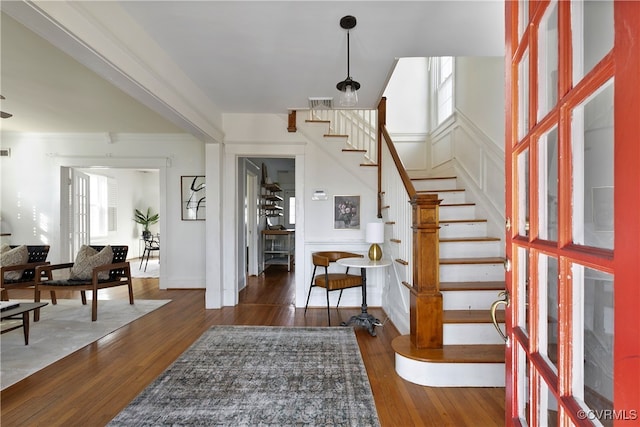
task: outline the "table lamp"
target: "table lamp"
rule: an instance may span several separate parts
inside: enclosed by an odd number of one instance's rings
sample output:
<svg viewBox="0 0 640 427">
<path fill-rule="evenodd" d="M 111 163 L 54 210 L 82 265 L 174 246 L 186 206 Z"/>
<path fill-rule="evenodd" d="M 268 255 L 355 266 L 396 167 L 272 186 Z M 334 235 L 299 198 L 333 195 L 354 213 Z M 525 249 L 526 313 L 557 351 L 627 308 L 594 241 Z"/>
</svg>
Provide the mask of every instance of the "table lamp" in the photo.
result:
<svg viewBox="0 0 640 427">
<path fill-rule="evenodd" d="M 371 245 L 368 254 L 369 258 L 374 261 L 379 261 L 382 257 L 382 249 L 378 244 L 384 242 L 384 223 L 378 222 L 373 223 L 368 223 L 366 227 L 366 242 L 371 243 Z"/>
</svg>

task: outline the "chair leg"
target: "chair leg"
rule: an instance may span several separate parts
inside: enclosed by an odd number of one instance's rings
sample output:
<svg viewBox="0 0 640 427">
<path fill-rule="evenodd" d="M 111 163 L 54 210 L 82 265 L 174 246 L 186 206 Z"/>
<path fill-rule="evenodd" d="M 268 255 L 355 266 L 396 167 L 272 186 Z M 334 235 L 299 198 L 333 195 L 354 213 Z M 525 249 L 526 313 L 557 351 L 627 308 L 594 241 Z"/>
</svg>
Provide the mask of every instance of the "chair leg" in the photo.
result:
<svg viewBox="0 0 640 427">
<path fill-rule="evenodd" d="M 342 292 L 343 294 L 343 289 L 341 289 L 340 292 L 338 300 L 336 306 L 336 308 L 338 308 L 340 300 L 341 300 Z"/>
<path fill-rule="evenodd" d="M 96 321 L 97 319 L 97 304 L 98 300 L 97 296 L 97 292 L 95 289 L 93 292 L 94 295 L 92 297 L 92 321 Z"/>
<path fill-rule="evenodd" d="M 86 305 L 87 303 L 86 293 L 83 289 L 81 292 L 81 300 L 83 305 Z M 95 294 L 93 297 L 94 301 L 95 299 Z"/>
<path fill-rule="evenodd" d="M 139 269 L 143 268 L 142 267 L 142 263 L 143 263 L 146 252 L 146 247 L 143 251 L 143 255 L 142 255 L 140 264 Z"/>
<path fill-rule="evenodd" d="M 330 312 L 329 295 L 329 291 L 327 288 L 326 292 L 327 308 L 328 322 L 328 326 L 331 326 L 330 316 Z"/>
<path fill-rule="evenodd" d="M 306 315 L 307 310 L 310 298 L 311 291 L 314 286 L 312 283 L 309 289 L 307 300 L 305 305 L 305 309 L 304 314 Z"/>
<path fill-rule="evenodd" d="M 311 282 L 309 290 L 304 312 L 305 316 L 307 311 L 308 305 L 310 298 L 311 291 L 314 286 L 314 280 L 317 267 L 318 266 L 314 266 L 313 272 L 312 275 Z"/>
<path fill-rule="evenodd" d="M 34 302 L 40 302 L 40 290 L 36 287 L 34 291 Z M 38 308 L 34 310 L 34 322 L 35 322 L 39 321 L 40 315 L 40 308 Z"/>
<path fill-rule="evenodd" d="M 146 260 L 144 271 L 146 272 L 147 268 L 150 255 L 151 251 L 149 251 L 151 250 L 147 251 L 147 255 Z"/>
</svg>

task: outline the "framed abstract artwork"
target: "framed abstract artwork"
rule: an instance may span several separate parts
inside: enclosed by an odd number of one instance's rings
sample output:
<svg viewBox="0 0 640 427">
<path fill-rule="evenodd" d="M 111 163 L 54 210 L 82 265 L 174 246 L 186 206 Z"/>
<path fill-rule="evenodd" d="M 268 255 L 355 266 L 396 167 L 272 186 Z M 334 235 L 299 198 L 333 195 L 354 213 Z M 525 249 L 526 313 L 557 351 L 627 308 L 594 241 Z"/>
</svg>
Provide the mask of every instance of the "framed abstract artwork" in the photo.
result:
<svg viewBox="0 0 640 427">
<path fill-rule="evenodd" d="M 340 196 L 336 195 L 334 198 L 334 229 L 360 229 L 360 196 Z"/>
<path fill-rule="evenodd" d="M 206 220 L 206 189 L 205 176 L 181 176 L 181 209 L 182 215 L 181 219 L 187 221 Z"/>
</svg>

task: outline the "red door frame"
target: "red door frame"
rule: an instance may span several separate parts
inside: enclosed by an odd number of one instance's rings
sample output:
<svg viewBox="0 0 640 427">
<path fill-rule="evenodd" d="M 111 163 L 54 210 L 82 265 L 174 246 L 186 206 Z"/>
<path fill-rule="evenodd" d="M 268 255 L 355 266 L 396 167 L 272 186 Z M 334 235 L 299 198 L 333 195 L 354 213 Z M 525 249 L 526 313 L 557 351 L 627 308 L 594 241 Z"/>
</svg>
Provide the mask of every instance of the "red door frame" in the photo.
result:
<svg viewBox="0 0 640 427">
<path fill-rule="evenodd" d="M 595 73 L 574 88 L 571 81 L 570 3 L 565 1 L 559 1 L 559 61 L 562 72 L 559 78 L 558 97 L 562 97 L 572 90 L 568 106 L 575 106 L 582 98 L 581 93 L 589 93 L 613 75 L 615 79 L 614 98 L 615 123 L 614 168 L 615 193 L 614 197 L 615 251 L 605 251 L 589 248 L 577 248 L 571 244 L 571 227 L 560 232 L 557 253 L 587 266 L 593 265 L 614 275 L 614 412 L 613 417 L 615 426 L 637 425 L 640 413 L 640 262 L 640 2 L 616 0 L 614 6 L 615 37 L 613 51 L 603 59 Z M 518 22 L 518 1 L 506 0 L 505 5 L 505 51 L 506 99 L 505 136 L 506 212 L 512 224 L 517 224 L 516 166 L 515 161 L 518 149 L 517 120 L 518 116 L 517 67 L 524 47 L 528 46 L 530 62 L 536 57 L 535 35 L 527 27 L 523 36 L 523 45 L 519 45 Z M 510 306 L 506 309 L 507 331 L 511 344 L 506 351 L 506 425 L 519 425 L 515 376 L 516 372 L 518 341 L 529 349 L 528 337 L 517 326 L 517 311 Z M 568 412 L 572 422 L 578 425 L 592 425 L 578 414 L 579 409 L 570 395 L 570 378 L 563 377 L 570 364 L 569 358 L 560 361 L 558 390 L 553 390 L 558 401 Z M 530 128 L 537 127 L 538 134 L 549 128 L 543 122 L 537 123 L 535 103 L 537 98 L 536 67 L 530 65 L 529 116 Z M 515 225 L 507 233 L 506 257 L 511 260 L 517 259 L 512 242 L 519 241 L 522 246 L 539 249 L 545 246 L 541 242 L 524 242 Z M 538 22 L 549 0 L 529 2 L 529 21 Z M 514 269 L 506 278 L 508 291 L 512 295 L 517 291 L 513 278 L 517 276 L 517 262 L 513 262 Z M 571 224 L 571 206 L 563 206 L 558 213 L 562 223 Z M 537 232 L 535 205 L 530 203 L 532 234 Z M 569 334 L 571 326 L 567 319 L 560 319 L 560 334 Z M 568 288 L 561 291 L 560 299 L 566 302 L 571 301 L 571 292 Z M 571 170 L 558 170 L 566 179 L 571 176 Z M 562 111 L 557 111 L 558 121 L 567 120 Z M 535 194 L 537 183 L 531 182 L 530 194 Z M 533 149 L 529 149 L 534 166 L 536 157 Z M 565 262 L 560 265 L 561 270 L 567 268 L 570 263 Z M 532 419 L 531 424 L 536 425 L 538 420 Z M 571 191 L 565 187 L 559 191 Z"/>
</svg>

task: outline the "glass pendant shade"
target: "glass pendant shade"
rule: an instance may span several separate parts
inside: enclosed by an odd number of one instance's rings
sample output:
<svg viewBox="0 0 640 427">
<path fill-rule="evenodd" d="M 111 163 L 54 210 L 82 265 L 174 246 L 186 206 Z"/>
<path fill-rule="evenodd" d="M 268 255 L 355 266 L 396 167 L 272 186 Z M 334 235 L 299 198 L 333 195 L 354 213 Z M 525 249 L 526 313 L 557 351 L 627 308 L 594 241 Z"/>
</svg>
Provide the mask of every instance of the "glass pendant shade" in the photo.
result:
<svg viewBox="0 0 640 427">
<path fill-rule="evenodd" d="M 346 85 L 344 89 L 341 93 L 339 100 L 339 105 L 342 107 L 355 107 L 358 101 L 357 92 L 352 85 Z"/>
</svg>

